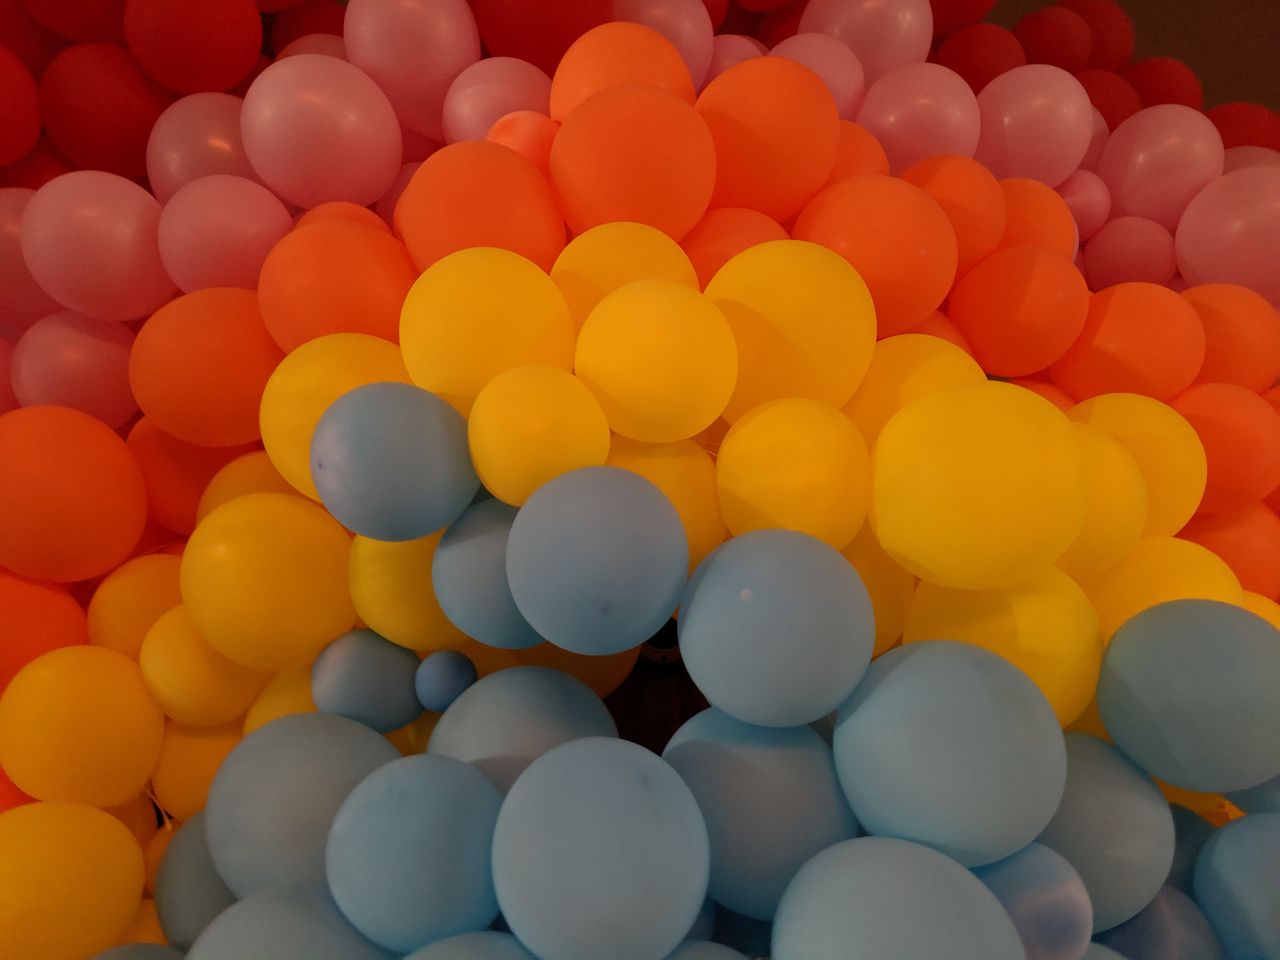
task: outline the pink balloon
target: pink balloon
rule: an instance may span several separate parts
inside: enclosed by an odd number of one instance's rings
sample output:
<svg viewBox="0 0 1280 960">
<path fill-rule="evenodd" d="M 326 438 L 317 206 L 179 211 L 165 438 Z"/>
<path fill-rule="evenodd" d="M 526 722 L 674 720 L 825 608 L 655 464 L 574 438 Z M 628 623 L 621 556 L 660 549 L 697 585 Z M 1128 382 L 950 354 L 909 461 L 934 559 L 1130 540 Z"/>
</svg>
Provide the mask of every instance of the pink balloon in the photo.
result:
<svg viewBox="0 0 1280 960">
<path fill-rule="evenodd" d="M 1064 199 L 1076 222 L 1079 239 L 1087 242 L 1110 218 L 1111 204 L 1110 193 L 1104 181 L 1093 172 L 1082 169 L 1075 172 L 1057 187 L 1057 191 Z"/>
<path fill-rule="evenodd" d="M 467 67 L 481 58 L 479 27 L 466 0 L 350 0 L 345 17 L 344 34 L 348 59 L 367 73 L 386 94 L 403 125 L 438 142 L 443 140 L 442 114 L 445 95 L 454 79 Z"/>
<path fill-rule="evenodd" d="M 821 78 L 835 99 L 841 118 L 855 120 L 866 95 L 866 80 L 863 68 L 857 57 L 845 43 L 827 34 L 817 33 L 802 33 L 785 39 L 773 48 L 771 55 L 786 58 L 806 66 Z"/>
<path fill-rule="evenodd" d="M 16 339 L 35 321 L 60 309 L 60 305 L 45 292 L 31 274 L 23 257 L 21 246 L 21 225 L 23 214 L 35 191 L 24 188 L 0 188 L 0 336 Z"/>
<path fill-rule="evenodd" d="M 1225 149 L 1224 174 L 1235 170 L 1258 166 L 1280 167 L 1280 151 L 1264 147 L 1254 146 L 1238 146 Z"/>
<path fill-rule="evenodd" d="M 403 165 L 400 173 L 392 187 L 385 196 L 378 201 L 375 207 L 375 211 L 388 225 L 394 229 L 394 214 L 396 205 L 413 176 L 422 164 L 422 160 Z"/>
<path fill-rule="evenodd" d="M 304 35 L 286 45 L 277 55 L 277 60 L 306 53 L 330 56 L 343 60 L 347 59 L 345 43 L 341 36 L 325 33 Z"/>
<path fill-rule="evenodd" d="M 11 376 L 12 359 L 15 346 L 9 339 L 0 338 L 0 414 L 6 413 L 18 407 L 19 403 L 12 389 Z"/>
<path fill-rule="evenodd" d="M 944 154 L 972 157 L 979 141 L 981 119 L 977 100 L 968 83 L 952 70 L 932 62 L 903 65 L 886 73 L 872 84 L 856 120 L 879 141 L 889 159 L 891 171 L 896 174 L 929 157 Z"/>
<path fill-rule="evenodd" d="M 1093 136 L 1093 109 L 1084 87 L 1070 73 L 1050 65 L 1034 64 L 1015 68 L 994 79 L 982 89 L 977 98 L 981 114 L 981 136 L 974 156 L 999 178 L 1019 177 L 1038 180 L 1055 188 L 1080 166 Z"/>
<path fill-rule="evenodd" d="M 702 88 L 709 70 L 714 46 L 714 31 L 709 14 L 702 0 L 612 0 L 612 19 L 645 25 L 666 37 L 679 51 L 689 68 L 695 89 Z"/>
<path fill-rule="evenodd" d="M 241 113 L 243 101 L 238 97 L 223 93 L 197 93 L 179 99 L 164 111 L 153 126 L 147 146 L 147 167 L 150 186 L 159 200 L 164 203 L 183 185 L 201 177 L 217 174 L 225 174 L 258 179 L 245 153 L 241 136 Z"/>
<path fill-rule="evenodd" d="M 450 85 L 443 102 L 443 130 L 446 143 L 468 140 L 483 140 L 494 123 L 508 113 L 524 110 L 548 114 L 551 79 L 539 68 L 525 61 L 509 57 L 494 57 L 478 61 L 464 69 Z"/>
<path fill-rule="evenodd" d="M 1193 285 L 1208 283 L 1236 283 L 1251 288 L 1280 306 L 1280 192 L 1280 167 L 1250 167 L 1227 174 L 1208 185 L 1189 204 L 1180 221 L 1176 233 L 1177 258 L 1181 274 Z"/>
<path fill-rule="evenodd" d="M 38 190 L 27 206 L 22 219 L 22 252 L 33 277 L 51 297 L 66 308 L 96 319 L 126 321 L 150 315 L 176 293 L 175 285 L 165 271 L 159 254 L 157 230 L 162 207 L 145 189 L 120 176 L 98 171 L 77 171 L 57 177 Z"/>
<path fill-rule="evenodd" d="M 13 354 L 11 375 L 14 394 L 22 406 L 57 405 L 78 409 L 114 428 L 122 426 L 136 413 L 138 408 L 131 391 L 128 374 L 129 358 L 134 336 L 127 326 L 88 318 L 73 312 L 60 312 L 38 321 L 19 339 Z"/>
<path fill-rule="evenodd" d="M 1085 156 L 1080 165 L 1080 169 L 1092 172 L 1096 172 L 1104 148 L 1110 136 L 1110 129 L 1102 113 L 1096 107 L 1092 109 L 1093 119 L 1092 134 Z"/>
<path fill-rule="evenodd" d="M 867 82 L 872 83 L 893 68 L 907 64 L 924 62 L 928 57 L 933 37 L 933 15 L 930 0 L 810 0 L 799 20 L 798 33 L 818 32 L 831 35 L 847 44 L 858 58 L 865 72 Z"/>
<path fill-rule="evenodd" d="M 703 86 L 736 64 L 766 54 L 769 50 L 764 44 L 752 37 L 734 34 L 719 34 L 714 37 L 712 56 Z"/>
<path fill-rule="evenodd" d="M 1202 112 L 1183 105 L 1163 104 L 1141 110 L 1120 124 L 1112 133 L 1104 148 L 1097 171 L 1111 190 L 1114 211 L 1118 214 L 1147 217 L 1173 230 L 1193 197 L 1223 172 L 1224 150 L 1222 139 L 1213 123 Z"/>
<path fill-rule="evenodd" d="M 233 287 L 256 289 L 261 267 L 272 247 L 292 229 L 293 219 L 284 204 L 262 185 L 240 177 L 217 175 L 196 180 L 180 189 L 165 206 L 160 219 L 158 235 L 160 254 L 166 269 L 181 290 L 187 293 L 211 287 Z"/>
<path fill-rule="evenodd" d="M 1164 226 L 1148 218 L 1125 216 L 1112 220 L 1103 226 L 1083 248 L 1084 273 L 1091 289 L 1099 290 L 1125 282 L 1144 282 L 1165 285 L 1172 279 L 1176 270 L 1174 238 Z"/>
</svg>

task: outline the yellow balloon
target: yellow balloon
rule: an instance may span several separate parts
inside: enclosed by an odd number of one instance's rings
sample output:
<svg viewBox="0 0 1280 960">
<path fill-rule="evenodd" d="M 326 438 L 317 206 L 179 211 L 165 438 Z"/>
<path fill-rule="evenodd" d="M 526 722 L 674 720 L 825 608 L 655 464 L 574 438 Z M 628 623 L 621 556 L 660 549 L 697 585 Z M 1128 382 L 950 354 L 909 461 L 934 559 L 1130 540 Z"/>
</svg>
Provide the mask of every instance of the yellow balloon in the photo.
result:
<svg viewBox="0 0 1280 960">
<path fill-rule="evenodd" d="M 144 889 L 146 893 L 154 895 L 159 866 L 180 824 L 176 821 L 168 820 L 143 846 L 145 873 Z"/>
<path fill-rule="evenodd" d="M 766 528 L 784 528 L 808 533 L 839 550 L 851 543 L 866 518 L 869 479 L 868 454 L 862 435 L 839 410 L 817 400 L 797 398 L 768 402 L 739 419 L 723 440 L 716 463 L 716 476 L 721 512 L 730 531 L 735 535 Z"/>
<path fill-rule="evenodd" d="M 1057 408 L 1033 392 L 1011 384 L 990 381 L 932 393 L 903 408 L 882 428 L 874 452 L 870 519 L 877 538 L 890 556 L 926 581 L 958 589 L 1001 589 L 1043 573 L 1077 537 L 1083 525 L 1085 499 L 1080 450 L 1071 424 Z"/>
<path fill-rule="evenodd" d="M 877 657 L 894 647 L 902 637 L 908 606 L 916 588 L 916 578 L 893 560 L 877 542 L 869 524 L 864 524 L 853 541 L 841 552 L 858 573 L 869 594 L 873 607 L 875 627 L 875 643 L 872 656 Z"/>
<path fill-rule="evenodd" d="M 543 643 L 531 648 L 514 651 L 521 664 L 555 669 L 575 677 L 588 686 L 600 697 L 606 697 L 620 686 L 631 673 L 640 655 L 640 647 L 605 656 L 592 656 L 573 653 L 548 643 Z"/>
<path fill-rule="evenodd" d="M 197 631 L 215 650 L 236 663 L 262 670 L 275 670 L 309 663 L 326 644 L 355 625 L 355 613 L 346 579 L 351 542 L 345 530 L 320 506 L 296 496 L 273 493 L 258 493 L 238 498 L 219 507 L 197 525 L 182 556 L 181 579 L 183 601 Z"/>
<path fill-rule="evenodd" d="M 1118 440 L 1090 424 L 1076 422 L 1074 426 L 1082 457 L 1086 504 L 1084 521 L 1080 534 L 1058 561 L 1058 566 L 1073 576 L 1084 576 L 1102 572 L 1128 555 L 1141 536 L 1147 520 L 1148 495 L 1146 482 L 1135 460 Z"/>
<path fill-rule="evenodd" d="M 318 712 L 312 695 L 311 678 L 311 666 L 282 670 L 270 679 L 246 714 L 243 726 L 243 734 L 247 735 L 270 722 L 285 716 Z"/>
<path fill-rule="evenodd" d="M 237 722 L 214 727 L 193 727 L 171 722 L 167 727 L 161 757 L 153 777 L 153 785 L 158 804 L 165 812 L 184 822 L 203 810 L 214 778 L 221 764 L 243 737 L 242 722 Z"/>
<path fill-rule="evenodd" d="M 61 800 L 108 808 L 126 803 L 142 791 L 158 760 L 164 725 L 163 716 L 150 697 L 137 664 L 120 653 L 85 644 L 52 650 L 24 666 L 0 696 L 0 766 L 19 789 L 39 800 Z"/>
<path fill-rule="evenodd" d="M 320 499 L 310 472 L 310 445 L 317 424 L 329 406 L 341 396 L 360 386 L 377 382 L 410 382 L 399 348 L 391 342 L 363 334 L 343 333 L 322 337 L 305 343 L 287 355 L 268 380 L 260 404 L 260 427 L 265 451 L 279 474 L 297 491 L 314 500 Z"/>
<path fill-rule="evenodd" d="M 1052 706 L 1061 724 L 1067 726 L 1081 715 L 1093 697 L 1101 668 L 1102 646 L 1097 616 L 1086 594 L 1068 575 L 1051 567 L 1033 579 L 1004 590 L 954 590 L 922 582 L 916 591 L 906 616 L 904 643 L 934 640 L 951 640 L 979 646 L 1016 665 L 1036 684 Z"/>
<path fill-rule="evenodd" d="M 146 633 L 162 614 L 181 602 L 179 583 L 180 558 L 170 554 L 151 554 L 127 561 L 106 577 L 95 590 L 87 609 L 87 624 L 90 643 L 116 651 L 136 660 Z"/>
<path fill-rule="evenodd" d="M 1243 591 L 1243 599 L 1240 604 L 1243 608 L 1266 620 L 1280 630 L 1280 604 L 1266 597 L 1250 591 Z"/>
<path fill-rule="evenodd" d="M 120 945 L 145 944 L 167 945 L 168 943 L 159 921 L 156 905 L 154 899 L 143 899 L 129 928 L 120 939 Z"/>
<path fill-rule="evenodd" d="M 436 548 L 444 533 L 440 531 L 425 538 L 400 542 L 384 542 L 357 536 L 352 547 L 349 575 L 350 591 L 361 620 L 370 628 L 392 642 L 416 651 L 431 651 L 454 647 L 467 639 L 448 619 L 436 599 L 432 583 L 432 564 Z"/>
<path fill-rule="evenodd" d="M 824 247 L 800 240 L 778 240 L 752 246 L 728 261 L 706 286 L 706 293 L 722 310 L 734 333 L 739 353 L 739 372 L 735 389 L 724 414 L 731 423 L 764 402 L 789 397 L 813 398 L 838 408 L 849 401 L 870 363 L 877 329 L 873 302 L 863 279 L 843 258 Z"/>
<path fill-rule="evenodd" d="M 233 499 L 253 493 L 273 492 L 278 493 L 293 493 L 298 492 L 280 474 L 265 451 L 254 451 L 237 458 L 219 470 L 206 487 L 197 507 L 197 521 L 201 520 L 219 506 Z"/>
<path fill-rule="evenodd" d="M 545 364 L 568 370 L 572 367 L 574 329 L 565 300 L 556 286 L 535 264 L 516 253 L 495 248 L 481 247 L 460 250 L 436 262 L 415 282 L 405 300 L 401 313 L 400 340 L 405 364 L 414 383 L 441 396 L 465 416 L 481 389 L 501 372 L 520 365 Z"/>
<path fill-rule="evenodd" d="M 573 469 L 604 464 L 609 449 L 610 431 L 603 411 L 589 389 L 569 372 L 552 366 L 522 366 L 502 372 L 485 386 L 476 398 L 468 420 L 468 440 L 474 466 L 485 488 L 500 500 L 518 507 L 543 484 Z"/>
<path fill-rule="evenodd" d="M 1146 482 L 1148 510 L 1143 535 L 1149 537 L 1172 536 L 1185 526 L 1197 509 L 1204 491 L 1207 472 L 1207 462 L 1202 444 L 1193 428 L 1175 409 L 1157 400 L 1135 394 L 1120 393 L 1097 396 L 1075 405 L 1069 413 L 1070 419 L 1093 426 L 1116 439 L 1134 459 Z"/>
</svg>

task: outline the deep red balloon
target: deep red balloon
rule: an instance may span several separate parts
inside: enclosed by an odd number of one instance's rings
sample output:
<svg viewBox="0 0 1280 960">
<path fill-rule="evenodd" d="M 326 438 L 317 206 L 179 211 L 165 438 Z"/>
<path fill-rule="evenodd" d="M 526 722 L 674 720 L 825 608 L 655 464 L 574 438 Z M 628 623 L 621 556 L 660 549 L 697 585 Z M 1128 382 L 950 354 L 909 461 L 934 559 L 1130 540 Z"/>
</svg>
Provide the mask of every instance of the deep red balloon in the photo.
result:
<svg viewBox="0 0 1280 960">
<path fill-rule="evenodd" d="M 254 0 L 138 0 L 126 0 L 124 16 L 125 35 L 129 50 L 143 71 L 162 86 L 183 94 L 208 91 L 225 91 L 239 83 L 257 62 L 262 42 L 262 21 Z"/>
<path fill-rule="evenodd" d="M 1118 74 L 1106 70 L 1090 69 L 1077 73 L 1077 78 L 1088 94 L 1092 104 L 1103 116 L 1110 130 L 1114 131 L 1119 124 L 1142 109 L 1142 103 L 1136 91 L 1131 84 Z"/>
<path fill-rule="evenodd" d="M 755 35 L 760 41 L 770 48 L 797 34 L 801 17 L 807 4 L 807 0 L 801 1 L 765 14 L 756 30 Z"/>
<path fill-rule="evenodd" d="M 22 0 L 27 10 L 35 20 L 54 33 L 72 43 L 119 41 L 123 39 L 123 14 L 124 0 Z"/>
<path fill-rule="evenodd" d="M 270 44 L 273 51 L 277 54 L 297 38 L 316 33 L 342 35 L 346 7 L 338 0 L 304 0 L 304 2 L 289 7 L 276 15 L 271 29 Z M 281 9 L 278 3 L 275 8 Z"/>
<path fill-rule="evenodd" d="M 995 24 L 977 23 L 959 30 L 942 43 L 934 58 L 937 63 L 950 69 L 961 76 L 976 93 L 998 76 L 1015 68 L 1027 65 L 1027 57 L 1017 37 L 1010 31 Z"/>
<path fill-rule="evenodd" d="M 1201 110 L 1204 102 L 1203 88 L 1198 77 L 1191 68 L 1179 60 L 1168 57 L 1152 57 L 1136 62 L 1121 74 L 1135 89 L 1145 107 L 1166 104 L 1179 104 Z"/>
<path fill-rule="evenodd" d="M 1086 69 L 1092 52 L 1092 33 L 1088 23 L 1077 13 L 1065 7 L 1044 7 L 1028 13 L 1013 27 L 1013 32 L 1022 45 L 1028 62 L 1053 65 L 1074 73 Z"/>
<path fill-rule="evenodd" d="M 0 0 L 0 46 L 7 48 L 19 58 L 37 79 L 53 57 L 63 45 L 62 40 L 31 17 L 21 0 Z"/>
<path fill-rule="evenodd" d="M 702 0 L 705 7 L 711 20 L 713 30 L 718 30 L 723 23 L 729 8 L 729 0 Z"/>
<path fill-rule="evenodd" d="M 1134 26 L 1129 16 L 1115 0 L 1059 0 L 1059 5 L 1078 13 L 1088 24 L 1092 34 L 1092 50 L 1088 67 L 1105 70 L 1118 71 L 1131 62 L 1134 54 Z"/>
<path fill-rule="evenodd" d="M 53 148 L 47 137 L 41 137 L 34 149 L 16 163 L 0 170 L 0 187 L 23 187 L 31 189 L 37 189 L 56 177 L 71 171 L 73 167 Z"/>
<path fill-rule="evenodd" d="M 938 37 L 945 37 L 964 27 L 977 23 L 994 8 L 997 0 L 930 0 L 934 18 L 934 34 Z"/>
<path fill-rule="evenodd" d="M 36 83 L 30 72 L 21 60 L 6 48 L 0 46 L 0 166 L 7 166 L 23 158 L 34 148 L 40 136 L 41 124 L 39 99 Z"/>
<path fill-rule="evenodd" d="M 1246 146 L 1258 146 L 1280 151 L 1280 114 L 1260 104 L 1243 102 L 1236 102 L 1213 107 L 1207 114 L 1222 136 L 1225 147 Z"/>
</svg>

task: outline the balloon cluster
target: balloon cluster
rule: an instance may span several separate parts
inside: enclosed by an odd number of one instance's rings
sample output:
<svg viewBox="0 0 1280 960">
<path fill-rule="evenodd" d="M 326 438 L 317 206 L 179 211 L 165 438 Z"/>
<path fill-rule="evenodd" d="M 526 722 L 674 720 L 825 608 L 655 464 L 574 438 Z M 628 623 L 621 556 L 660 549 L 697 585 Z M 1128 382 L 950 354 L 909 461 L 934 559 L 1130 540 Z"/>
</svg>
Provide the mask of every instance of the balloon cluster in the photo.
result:
<svg viewBox="0 0 1280 960">
<path fill-rule="evenodd" d="M 1006 30 L 983 21 L 991 0 L 420 0 L 20 1 L 0 5 L 0 956 L 17 960 L 599 960 L 1035 959 L 1280 956 L 1280 313 L 1280 117 L 1256 104 L 1205 107 L 1195 73 L 1167 57 L 1133 62 L 1133 27 L 1114 0 L 1060 0 Z M 672 636 L 701 701 L 654 735 L 661 755 L 620 737 L 618 691 L 654 636 Z"/>
</svg>

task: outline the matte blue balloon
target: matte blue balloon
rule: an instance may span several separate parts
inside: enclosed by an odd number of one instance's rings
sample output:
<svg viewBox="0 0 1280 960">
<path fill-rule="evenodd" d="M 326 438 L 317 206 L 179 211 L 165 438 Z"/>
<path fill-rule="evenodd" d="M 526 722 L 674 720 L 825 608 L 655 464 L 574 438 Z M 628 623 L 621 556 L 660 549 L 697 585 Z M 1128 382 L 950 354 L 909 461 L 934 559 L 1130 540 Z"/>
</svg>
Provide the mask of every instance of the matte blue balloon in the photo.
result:
<svg viewBox="0 0 1280 960">
<path fill-rule="evenodd" d="M 477 681 L 477 670 L 471 659 L 457 650 L 442 650 L 431 654 L 421 661 L 417 668 L 414 683 L 417 701 L 428 711 L 443 712 L 467 689 Z"/>
<path fill-rule="evenodd" d="M 1235 605 L 1207 600 L 1174 600 L 1148 609 L 1128 620 L 1114 635 L 1104 659 L 1096 697 L 1104 726 L 1121 749 L 1153 776 L 1187 789 L 1209 792 L 1244 791 L 1280 774 L 1280 632 L 1267 621 Z"/>
<path fill-rule="evenodd" d="M 558 646 L 580 654 L 607 655 L 636 647 L 654 635 L 672 617 L 688 574 L 688 547 L 683 525 L 674 507 L 656 486 L 631 471 L 610 467 L 589 467 L 564 474 L 541 487 L 522 505 L 510 530 L 507 548 L 508 583 L 519 611 L 537 633 Z"/>
<path fill-rule="evenodd" d="M 432 579 L 437 600 L 446 617 L 464 633 L 486 645 L 506 649 L 522 649 L 537 645 L 543 640 L 520 612 L 512 595 L 507 573 L 507 551 L 509 534 L 517 513 L 516 508 L 495 499 L 487 499 L 472 506 L 447 529 L 436 549 L 432 565 Z"/>
<path fill-rule="evenodd" d="M 444 400 L 416 386 L 400 383 L 375 383 L 356 388 L 340 397 L 323 413 L 311 441 L 311 474 L 324 505 L 340 523 L 358 534 L 383 541 L 404 541 L 428 536 L 453 522 L 470 504 L 480 485 L 470 459 L 465 419 Z"/>
<path fill-rule="evenodd" d="M 809 723 L 835 710 L 850 694 L 867 669 L 874 644 L 874 617 L 868 594 L 856 571 L 838 551 L 806 534 L 784 530 L 759 530 L 731 539 L 702 561 L 688 585 L 681 603 L 679 634 L 682 657 L 691 677 L 712 705 L 743 721 L 761 726 L 788 727 Z"/>
<path fill-rule="evenodd" d="M 935 850 L 907 841 L 881 837 L 866 837 L 842 842 L 817 855 L 805 865 L 790 884 L 779 907 L 774 926 L 772 960 L 849 960 L 862 957 L 901 960 L 1026 960 L 1021 943 L 1012 922 L 993 894 L 971 872 Z"/>
<path fill-rule="evenodd" d="M 1080 875 L 1090 895 L 1094 911 L 1094 933 L 1105 931 L 1131 918 L 1155 898 L 1170 872 L 1175 844 L 1173 819 L 1169 806 L 1151 780 L 1117 750 L 1102 741 L 1081 733 L 1067 733 L 1067 780 L 1059 809 L 1037 841 L 1065 857 Z"/>
<path fill-rule="evenodd" d="M 538 960 L 510 934 L 490 932 L 473 932 L 452 937 L 427 946 L 405 958 L 405 960 Z"/>
<path fill-rule="evenodd" d="M 666 960 L 748 960 L 743 954 L 725 945 L 706 941 L 687 941 L 681 945 Z"/>
<path fill-rule="evenodd" d="M 183 960 L 183 953 L 169 947 L 153 944 L 131 944 L 112 949 L 94 956 L 91 960 Z"/>
<path fill-rule="evenodd" d="M 1280 813 L 1280 774 L 1255 787 L 1246 790 L 1232 792 L 1227 795 L 1227 799 L 1247 813 L 1261 813 L 1265 812 Z"/>
<path fill-rule="evenodd" d="M 331 643 L 318 656 L 312 668 L 312 695 L 319 712 L 349 718 L 382 733 L 394 731 L 412 722 L 423 712 L 415 691 L 415 677 L 420 661 L 414 652 L 391 642 L 370 629 L 350 631 Z"/>
<path fill-rule="evenodd" d="M 158 869 L 154 893 L 158 919 L 169 943 L 183 950 L 188 950 L 208 924 L 236 901 L 214 866 L 208 846 L 205 825 L 205 814 L 201 812 L 193 816 L 180 827 L 168 845 Z"/>
<path fill-rule="evenodd" d="M 617 727 L 601 699 L 582 682 L 560 671 L 541 667 L 507 668 L 485 677 L 467 689 L 438 720 L 429 739 L 427 752 L 452 757 L 476 765 L 504 794 L 530 763 L 554 747 L 584 737 L 617 737 Z"/>
<path fill-rule="evenodd" d="M 233 893 L 242 898 L 278 887 L 324 882 L 324 847 L 333 818 L 351 790 L 370 773 L 401 755 L 386 738 L 353 720 L 322 714 L 299 714 L 277 719 L 246 736 L 223 761 L 210 789 L 205 815 L 208 843 L 215 867 Z"/>
<path fill-rule="evenodd" d="M 999 900 L 1012 920 L 1025 948 L 1028 960 L 1077 960 L 1089 942 L 1092 934 L 1092 906 L 1083 882 L 1073 867 L 1061 856 L 1041 844 L 1033 843 L 1011 857 L 975 870 L 975 874 Z"/>
<path fill-rule="evenodd" d="M 1111 949 L 1102 945 L 1095 943 L 1091 943 L 1080 960 L 1131 960 Z"/>
<path fill-rule="evenodd" d="M 565 744 L 536 759 L 513 785 L 500 811 L 493 846 L 494 882 L 504 918 L 520 941 L 538 956 L 558 960 L 653 960 L 670 954 L 690 928 L 706 897 L 709 867 L 708 833 L 695 799 L 677 773 L 660 758 L 636 744 L 613 738 L 589 738 Z"/>
<path fill-rule="evenodd" d="M 1212 924 L 1232 960 L 1270 960 L 1280 956 L 1280 813 L 1258 813 L 1230 822 L 1215 833 L 1205 846 L 1197 862 L 1194 878 L 1195 899 Z"/>
<path fill-rule="evenodd" d="M 717 908 L 715 902 L 708 896 L 704 901 L 703 905 L 689 930 L 685 936 L 685 940 L 713 940 L 717 914 Z"/>
<path fill-rule="evenodd" d="M 711 848 L 710 898 L 732 910 L 762 920 L 772 920 L 785 887 L 804 863 L 827 846 L 858 835 L 857 825 L 837 782 L 831 750 L 810 727 L 768 728 L 750 726 L 712 707 L 688 720 L 672 737 L 662 755 L 689 785 L 706 821 Z"/>
<path fill-rule="evenodd" d="M 1129 921 L 1099 935 L 1100 942 L 1122 953 L 1131 960 L 1227 960 L 1224 950 L 1208 921 L 1197 905 L 1183 892 L 1166 886 L 1147 907 Z"/>
<path fill-rule="evenodd" d="M 773 929 L 772 922 L 753 919 L 722 907 L 717 910 L 715 929 L 713 940 L 739 951 L 750 957 L 768 956 L 771 948 Z"/>
<path fill-rule="evenodd" d="M 1202 848 L 1215 831 L 1215 827 L 1194 811 L 1177 804 L 1170 804 L 1175 830 L 1175 848 L 1172 867 L 1165 884 L 1190 895 L 1192 890 L 1194 867 Z"/>
<path fill-rule="evenodd" d="M 833 748 L 840 782 L 860 824 L 868 833 L 907 839 L 932 846 L 967 866 L 984 865 L 1011 855 L 1031 842 L 1051 819 L 1061 797 L 1066 774 L 1066 755 L 1062 732 L 1052 708 L 1035 684 L 1008 661 L 971 644 L 936 641 L 905 645 L 880 657 L 838 716 Z"/>
<path fill-rule="evenodd" d="M 369 939 L 402 954 L 452 935 L 486 929 L 498 914 L 489 857 L 501 796 L 485 775 L 470 765 L 449 757 L 417 755 L 397 760 L 372 773 L 351 792 L 335 818 L 329 834 L 326 854 L 327 876 L 334 900 L 348 920 Z"/>
</svg>

